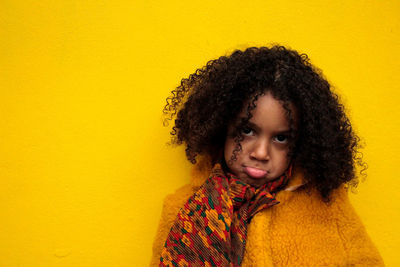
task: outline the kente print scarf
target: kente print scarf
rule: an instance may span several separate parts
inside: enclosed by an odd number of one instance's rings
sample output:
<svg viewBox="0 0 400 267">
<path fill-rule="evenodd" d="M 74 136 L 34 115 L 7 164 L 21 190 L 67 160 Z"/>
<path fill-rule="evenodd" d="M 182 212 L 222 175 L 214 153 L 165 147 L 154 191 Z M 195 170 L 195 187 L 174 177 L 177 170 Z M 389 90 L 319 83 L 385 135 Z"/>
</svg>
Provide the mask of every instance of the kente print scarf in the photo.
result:
<svg viewBox="0 0 400 267">
<path fill-rule="evenodd" d="M 231 174 L 225 175 L 218 163 L 213 169 L 211 175 L 195 194 L 191 196 L 179 213 L 171 229 L 164 246 L 160 259 L 160 266 L 240 266 L 243 258 L 247 233 L 247 226 L 253 216 L 262 209 L 270 207 L 279 203 L 273 196 L 286 185 L 291 175 L 291 167 L 280 177 L 266 184 L 259 188 L 255 188 L 242 182 Z"/>
</svg>

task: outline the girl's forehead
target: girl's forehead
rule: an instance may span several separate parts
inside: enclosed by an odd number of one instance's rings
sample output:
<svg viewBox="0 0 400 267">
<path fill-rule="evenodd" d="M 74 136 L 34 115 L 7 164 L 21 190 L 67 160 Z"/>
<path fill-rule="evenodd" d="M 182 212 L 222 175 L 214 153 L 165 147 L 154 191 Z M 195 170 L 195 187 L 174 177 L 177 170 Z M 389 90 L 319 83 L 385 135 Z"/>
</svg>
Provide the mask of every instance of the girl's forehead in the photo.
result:
<svg viewBox="0 0 400 267">
<path fill-rule="evenodd" d="M 287 115 L 286 117 L 287 112 L 280 101 L 277 100 L 269 93 L 260 97 L 255 101 L 256 107 L 253 109 L 252 114 L 253 115 L 251 120 L 258 123 L 262 123 L 268 121 L 277 125 L 283 126 L 288 124 Z"/>
<path fill-rule="evenodd" d="M 240 123 L 248 119 L 248 113 L 251 112 L 251 117 L 249 120 L 250 123 L 257 124 L 262 124 L 266 122 L 273 124 L 274 128 L 296 128 L 298 119 L 297 109 L 293 103 L 289 102 L 285 105 L 283 101 L 278 100 L 269 92 L 268 92 L 258 97 L 256 100 L 249 100 L 242 110 L 239 114 L 236 120 L 236 124 Z M 295 125 L 290 125 L 290 121 L 294 124 Z"/>
<path fill-rule="evenodd" d="M 255 97 L 251 98 L 250 100 L 246 101 L 246 103 L 241 111 L 239 116 L 244 116 L 250 112 L 254 116 L 255 112 L 263 112 L 265 115 L 269 112 L 277 112 L 286 114 L 290 112 L 292 116 L 297 113 L 297 109 L 295 105 L 291 102 L 287 102 L 280 100 L 273 96 L 271 92 L 267 92 L 259 96 L 255 100 Z M 250 106 L 250 111 L 249 109 Z"/>
</svg>

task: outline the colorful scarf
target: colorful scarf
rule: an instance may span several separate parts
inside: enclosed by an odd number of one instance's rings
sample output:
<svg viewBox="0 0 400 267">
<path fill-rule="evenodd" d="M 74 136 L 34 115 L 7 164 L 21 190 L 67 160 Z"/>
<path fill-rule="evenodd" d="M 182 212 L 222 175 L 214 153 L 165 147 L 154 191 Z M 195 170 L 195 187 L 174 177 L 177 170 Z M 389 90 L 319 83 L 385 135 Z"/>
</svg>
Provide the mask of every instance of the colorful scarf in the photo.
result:
<svg viewBox="0 0 400 267">
<path fill-rule="evenodd" d="M 262 209 L 270 207 L 279 203 L 273 196 L 286 185 L 291 175 L 291 167 L 280 177 L 266 184 L 259 188 L 255 188 L 242 182 L 231 174 L 225 175 L 218 163 L 212 171 L 211 175 L 195 194 L 191 196 L 179 213 L 171 229 L 164 246 L 160 259 L 160 266 L 240 266 L 243 258 L 247 233 L 247 226 L 253 216 Z"/>
</svg>

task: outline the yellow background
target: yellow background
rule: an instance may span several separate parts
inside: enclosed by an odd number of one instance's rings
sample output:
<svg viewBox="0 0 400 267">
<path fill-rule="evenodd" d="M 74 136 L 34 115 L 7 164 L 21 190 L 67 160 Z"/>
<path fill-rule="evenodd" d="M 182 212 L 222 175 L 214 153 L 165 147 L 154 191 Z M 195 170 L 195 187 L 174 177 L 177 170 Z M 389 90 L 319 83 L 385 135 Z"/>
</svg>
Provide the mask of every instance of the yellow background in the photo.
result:
<svg viewBox="0 0 400 267">
<path fill-rule="evenodd" d="M 170 92 L 185 77 L 210 60 L 238 48 L 279 43 L 307 53 L 314 64 L 321 68 L 341 95 L 356 129 L 366 145 L 364 157 L 369 166 L 367 178 L 350 197 L 388 266 L 399 266 L 400 238 L 399 147 L 400 25 L 400 2 L 396 0 L 276 1 L 211 0 L 195 1 L 135 1 L 67 0 L 63 1 L 35 0 L 0 0 L 0 266 L 145 266 L 149 263 L 152 241 L 158 223 L 163 197 L 188 181 L 190 164 L 186 162 L 182 148 L 168 148 L 168 128 L 162 128 L 161 111 Z"/>
</svg>

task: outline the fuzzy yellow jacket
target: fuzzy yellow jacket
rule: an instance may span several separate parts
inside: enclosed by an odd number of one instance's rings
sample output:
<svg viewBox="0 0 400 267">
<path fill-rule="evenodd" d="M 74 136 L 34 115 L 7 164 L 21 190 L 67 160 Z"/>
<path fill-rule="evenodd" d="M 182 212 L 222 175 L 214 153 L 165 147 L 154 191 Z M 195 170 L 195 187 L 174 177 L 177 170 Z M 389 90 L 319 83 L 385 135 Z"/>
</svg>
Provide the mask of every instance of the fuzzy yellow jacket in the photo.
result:
<svg viewBox="0 0 400 267">
<path fill-rule="evenodd" d="M 306 189 L 302 186 L 303 178 L 299 171 L 295 171 L 295 175 L 291 180 L 285 190 L 278 193 L 276 197 L 281 203 L 256 214 L 252 219 L 248 227 L 247 242 L 242 266 L 384 266 L 382 258 L 368 236 L 364 227 L 349 201 L 346 189 L 340 188 L 333 193 L 331 202 L 327 204 L 323 202 L 316 191 Z M 208 171 L 204 169 L 194 170 L 192 183 L 179 189 L 173 194 L 166 197 L 164 204 L 160 222 L 153 246 L 153 254 L 150 266 L 158 266 L 161 252 L 166 238 L 179 210 L 193 193 L 197 190 L 207 177 L 204 173 Z"/>
</svg>

